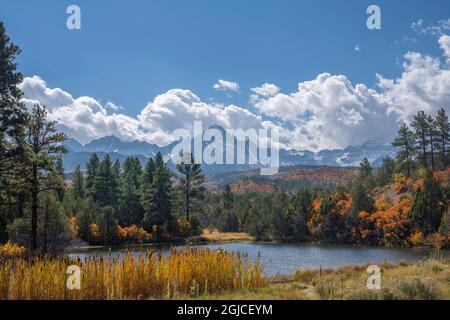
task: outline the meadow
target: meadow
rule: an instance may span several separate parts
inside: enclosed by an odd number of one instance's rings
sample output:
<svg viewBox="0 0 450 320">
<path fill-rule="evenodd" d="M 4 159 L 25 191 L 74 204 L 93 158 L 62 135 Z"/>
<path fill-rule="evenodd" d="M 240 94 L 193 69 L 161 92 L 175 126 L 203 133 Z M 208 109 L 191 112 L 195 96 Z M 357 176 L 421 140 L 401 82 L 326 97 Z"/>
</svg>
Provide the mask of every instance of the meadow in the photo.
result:
<svg viewBox="0 0 450 320">
<path fill-rule="evenodd" d="M 410 265 L 405 263 L 394 265 L 387 263 L 381 265 L 381 290 L 367 290 L 367 265 L 350 266 L 334 269 L 310 269 L 298 270 L 294 275 L 287 277 L 276 277 L 271 279 L 268 285 L 254 289 L 243 289 L 221 294 L 205 296 L 204 299 L 245 300 L 368 300 L 450 300 L 450 260 L 429 259 L 418 263 Z"/>
</svg>

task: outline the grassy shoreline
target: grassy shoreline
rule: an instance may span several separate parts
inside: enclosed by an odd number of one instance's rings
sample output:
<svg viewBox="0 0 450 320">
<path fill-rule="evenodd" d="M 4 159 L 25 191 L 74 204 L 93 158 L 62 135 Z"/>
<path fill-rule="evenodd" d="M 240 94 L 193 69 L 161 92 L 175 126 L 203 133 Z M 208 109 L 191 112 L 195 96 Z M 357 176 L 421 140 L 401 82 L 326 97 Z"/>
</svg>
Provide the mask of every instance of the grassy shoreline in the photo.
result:
<svg viewBox="0 0 450 320">
<path fill-rule="evenodd" d="M 381 290 L 367 290 L 368 268 L 369 264 L 348 266 L 331 269 L 302 269 L 289 276 L 264 277 L 261 264 L 251 263 L 243 255 L 222 250 L 198 249 L 181 250 L 173 248 L 168 256 L 164 257 L 150 250 L 137 258 L 129 252 L 122 258 L 104 259 L 98 256 L 80 260 L 66 257 L 57 258 L 45 257 L 21 257 L 27 253 L 12 245 L 8 245 L 10 257 L 0 257 L 0 299 L 177 299 L 269 300 L 276 299 L 289 300 L 293 299 L 306 300 L 344 300 L 348 299 L 411 300 L 417 299 L 424 300 L 450 299 L 450 259 L 445 260 L 436 255 L 415 264 L 400 263 L 395 266 L 386 261 L 379 264 L 381 279 Z M 68 266 L 74 264 L 81 268 L 82 280 L 82 289 L 78 291 L 68 291 L 65 287 L 67 277 L 66 270 Z"/>
<path fill-rule="evenodd" d="M 381 290 L 369 290 L 366 285 L 368 276 L 367 269 L 368 265 L 350 266 L 333 269 L 307 269 L 297 271 L 293 276 L 275 277 L 268 280 L 268 285 L 260 288 L 236 290 L 222 294 L 205 296 L 201 299 L 246 300 L 450 300 L 450 260 L 436 260 L 430 259 L 416 264 L 401 263 L 397 265 L 386 264 L 380 265 L 381 271 Z"/>
</svg>

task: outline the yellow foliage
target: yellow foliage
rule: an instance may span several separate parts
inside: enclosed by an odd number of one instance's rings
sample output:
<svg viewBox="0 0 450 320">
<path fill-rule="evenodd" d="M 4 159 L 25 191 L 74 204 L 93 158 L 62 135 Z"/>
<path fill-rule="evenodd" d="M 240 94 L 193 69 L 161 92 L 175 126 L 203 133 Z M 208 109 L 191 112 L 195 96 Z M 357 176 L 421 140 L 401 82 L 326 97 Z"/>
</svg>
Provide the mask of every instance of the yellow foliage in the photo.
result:
<svg viewBox="0 0 450 320">
<path fill-rule="evenodd" d="M 191 225 L 187 219 L 183 217 L 179 219 L 178 220 L 178 224 L 179 232 L 181 237 L 188 237 L 190 234 L 191 229 Z"/>
<path fill-rule="evenodd" d="M 408 186 L 412 185 L 411 184 L 411 179 L 407 178 L 403 173 L 398 173 L 394 174 L 394 182 L 393 186 L 395 191 L 399 192 L 397 193 L 402 193 L 406 191 L 407 191 Z"/>
<path fill-rule="evenodd" d="M 376 211 L 384 211 L 388 209 L 392 205 L 387 200 L 383 198 L 380 198 L 375 201 L 375 207 Z"/>
<path fill-rule="evenodd" d="M 71 233 L 74 238 L 78 235 L 79 229 L 78 225 L 77 225 L 75 217 L 71 217 L 68 222 Z"/>
<path fill-rule="evenodd" d="M 19 257 L 23 256 L 27 253 L 27 249 L 25 247 L 14 244 L 8 242 L 5 244 L 0 246 L 0 257 L 4 257 L 8 258 L 15 257 Z"/>
<path fill-rule="evenodd" d="M 118 226 L 117 233 L 119 237 L 122 242 L 137 242 L 141 243 L 143 242 L 147 242 L 151 240 L 151 235 L 144 230 L 143 228 L 139 228 L 135 225 L 134 224 L 128 227 L 124 227 Z"/>
<path fill-rule="evenodd" d="M 172 250 L 169 255 L 164 257 L 151 251 L 144 255 L 136 257 L 129 253 L 122 259 L 111 257 L 107 258 L 93 257 L 82 261 L 66 258 L 54 259 L 42 257 L 31 260 L 21 259 L 0 261 L 0 300 L 14 299 L 18 300 L 39 299 L 56 300 L 79 299 L 88 300 L 174 298 L 190 295 L 194 297 L 205 294 L 214 294 L 227 291 L 241 289 L 254 289 L 264 286 L 266 282 L 260 264 L 250 264 L 246 258 L 240 254 L 225 251 L 201 250 Z M 66 286 L 67 276 L 66 272 L 69 265 L 78 265 L 81 270 L 81 290 L 67 290 Z"/>
<path fill-rule="evenodd" d="M 98 240 L 100 238 L 101 234 L 100 235 L 100 230 L 97 224 L 94 223 L 89 226 L 90 232 L 90 238 L 94 241 Z"/>
</svg>

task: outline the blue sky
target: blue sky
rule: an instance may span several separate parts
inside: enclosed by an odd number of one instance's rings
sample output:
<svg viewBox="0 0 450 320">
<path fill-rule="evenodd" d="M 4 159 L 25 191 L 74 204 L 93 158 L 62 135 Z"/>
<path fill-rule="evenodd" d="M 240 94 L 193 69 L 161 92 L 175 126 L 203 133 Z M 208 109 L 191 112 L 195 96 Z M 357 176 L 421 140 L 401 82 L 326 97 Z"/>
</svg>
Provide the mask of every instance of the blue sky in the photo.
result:
<svg viewBox="0 0 450 320">
<path fill-rule="evenodd" d="M 391 1 L 331 0 L 327 1 L 269 0 L 250 1 L 226 0 L 212 0 L 88 1 L 49 1 L 1 0 L 0 19 L 6 24 L 8 35 L 23 49 L 17 63 L 25 76 L 39 75 L 52 88 L 60 87 L 75 97 L 90 96 L 103 104 L 109 101 L 124 107 L 123 114 L 135 117 L 149 101 L 173 88 L 189 89 L 204 101 L 215 101 L 226 104 L 235 104 L 254 111 L 254 107 L 249 102 L 250 89 L 266 82 L 276 84 L 286 94 L 296 91 L 298 83 L 314 79 L 323 72 L 335 75 L 344 75 L 354 84 L 363 83 L 371 88 L 376 86 L 378 73 L 388 78 L 399 78 L 403 72 L 402 61 L 404 53 L 411 51 L 441 57 L 443 53 L 435 36 L 417 34 L 411 28 L 411 24 L 420 18 L 431 24 L 450 17 L 450 1 L 442 0 Z M 366 26 L 366 8 L 371 4 L 378 4 L 382 11 L 382 30 L 368 30 Z M 66 9 L 72 3 L 81 7 L 82 30 L 67 30 L 66 25 Z M 241 92 L 230 94 L 214 90 L 213 85 L 220 79 L 238 82 Z"/>
</svg>

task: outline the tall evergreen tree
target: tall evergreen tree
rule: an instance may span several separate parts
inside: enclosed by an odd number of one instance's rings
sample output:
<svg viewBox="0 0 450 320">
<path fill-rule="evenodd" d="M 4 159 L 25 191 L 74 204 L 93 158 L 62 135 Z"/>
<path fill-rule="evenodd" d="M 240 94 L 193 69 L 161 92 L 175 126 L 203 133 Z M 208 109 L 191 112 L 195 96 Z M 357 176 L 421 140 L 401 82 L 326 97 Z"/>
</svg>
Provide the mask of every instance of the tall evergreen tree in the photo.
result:
<svg viewBox="0 0 450 320">
<path fill-rule="evenodd" d="M 19 166 L 22 161 L 23 151 L 21 147 L 21 140 L 23 132 L 23 128 L 26 123 L 26 111 L 24 106 L 21 102 L 22 94 L 18 86 L 22 81 L 22 77 L 21 73 L 17 71 L 17 66 L 15 60 L 20 51 L 18 47 L 12 43 L 6 33 L 4 24 L 0 21 L 0 238 L 6 238 L 5 226 L 13 220 L 22 210 L 23 205 L 20 201 L 24 194 L 22 179 L 16 174 L 20 173 Z"/>
<path fill-rule="evenodd" d="M 442 164 L 442 168 L 444 169 L 448 167 L 448 153 L 450 141 L 450 125 L 448 117 L 445 110 L 443 108 L 438 111 L 435 121 L 436 139 L 435 143 L 440 160 Z"/>
<path fill-rule="evenodd" d="M 78 165 L 75 170 L 73 174 L 71 190 L 71 193 L 74 198 L 84 198 L 86 195 L 85 188 L 85 184 L 84 177 L 82 173 L 79 165 Z"/>
<path fill-rule="evenodd" d="M 21 103 L 22 93 L 19 88 L 19 84 L 23 81 L 21 73 L 17 71 L 17 65 L 14 61 L 21 50 L 15 45 L 11 43 L 10 39 L 6 34 L 4 25 L 0 21 L 0 183 L 12 175 L 13 171 L 17 164 L 14 158 L 21 152 L 20 147 L 20 139 L 23 132 L 23 127 L 26 123 L 26 112 L 23 103 Z"/>
<path fill-rule="evenodd" d="M 64 179 L 65 177 L 65 170 L 62 157 L 61 157 L 56 160 L 56 167 L 55 172 Z M 59 201 L 62 202 L 65 194 L 64 185 L 63 185 L 55 190 L 58 196 Z"/>
<path fill-rule="evenodd" d="M 411 125 L 414 131 L 415 144 L 417 152 L 424 168 L 427 169 L 428 167 L 427 155 L 429 143 L 429 125 L 428 118 L 424 111 L 419 111 L 413 118 Z"/>
<path fill-rule="evenodd" d="M 101 242 L 107 244 L 115 243 L 117 240 L 117 231 L 118 221 L 116 211 L 113 206 L 107 205 L 101 209 L 97 218 L 97 222 L 100 230 L 101 236 Z"/>
<path fill-rule="evenodd" d="M 123 172 L 120 179 L 121 182 L 120 187 L 120 206 L 119 221 L 121 224 L 130 225 L 134 224 L 139 225 L 142 223 L 143 211 L 140 200 L 139 193 L 141 185 L 142 167 L 138 158 L 130 157 L 125 160 Z"/>
<path fill-rule="evenodd" d="M 435 125 L 435 121 L 431 116 L 427 116 L 427 117 L 428 139 L 430 147 L 430 154 L 432 170 L 434 171 L 436 166 L 435 165 L 435 150 L 434 150 L 436 139 L 437 133 Z"/>
<path fill-rule="evenodd" d="M 414 135 L 408 126 L 404 123 L 399 129 L 398 134 L 393 143 L 393 147 L 399 147 L 400 149 L 399 153 L 397 154 L 397 158 L 401 166 L 404 167 L 406 166 L 406 173 L 409 178 L 412 174 L 412 169 L 413 157 L 415 152 L 414 143 Z"/>
<path fill-rule="evenodd" d="M 232 208 L 233 200 L 233 195 L 229 184 L 227 184 L 224 189 L 223 196 L 223 207 L 225 210 L 229 210 Z"/>
<path fill-rule="evenodd" d="M 352 200 L 352 211 L 355 215 L 359 214 L 359 212 L 363 211 L 368 212 L 370 213 L 374 211 L 374 206 L 375 202 L 374 200 L 366 189 L 361 183 L 355 183 L 350 192 Z"/>
<path fill-rule="evenodd" d="M 106 206 L 110 206 L 115 207 L 117 203 L 118 197 L 118 183 L 116 175 L 112 164 L 110 158 L 107 153 L 104 160 L 100 162 L 94 179 L 93 190 L 92 192 L 94 200 L 102 207 Z"/>
<path fill-rule="evenodd" d="M 119 160 L 117 159 L 114 163 L 112 168 L 113 172 L 114 175 L 116 180 L 119 181 L 120 177 L 121 169 L 121 165 Z"/>
<path fill-rule="evenodd" d="M 359 169 L 358 167 L 359 174 L 359 178 L 362 180 L 369 178 L 373 173 L 373 170 L 370 161 L 366 158 L 364 158 L 359 164 Z"/>
<path fill-rule="evenodd" d="M 382 164 L 378 170 L 377 171 L 376 180 L 377 178 L 377 184 L 380 186 L 384 186 L 388 184 L 392 183 L 393 178 L 395 171 L 395 166 L 396 166 L 395 162 L 392 158 L 388 157 L 384 157 L 386 158 L 383 158 Z"/>
<path fill-rule="evenodd" d="M 171 183 L 172 174 L 164 162 L 161 153 L 158 152 L 155 158 L 154 162 L 149 161 L 144 173 L 144 178 L 143 187 L 141 193 L 141 198 L 144 211 L 144 223 L 147 229 L 148 230 L 153 231 L 153 226 L 157 226 L 157 232 L 156 237 L 159 237 L 163 226 L 168 225 L 168 232 L 171 232 L 170 227 L 170 223 L 172 219 L 172 181 Z M 151 173 L 154 167 L 154 174 Z M 150 184 L 150 179 L 152 180 Z"/>
<path fill-rule="evenodd" d="M 312 192 L 308 189 L 304 189 L 298 191 L 293 197 L 290 202 L 288 209 L 288 236 L 293 240 L 297 242 L 307 240 L 309 235 L 308 231 L 307 222 L 310 218 L 310 214 L 313 202 L 313 196 Z"/>
<path fill-rule="evenodd" d="M 363 184 L 366 189 L 368 191 L 375 187 L 375 179 L 373 173 L 373 169 L 370 162 L 367 158 L 364 158 L 359 164 L 359 169 L 358 167 L 359 175 L 359 182 Z"/>
<path fill-rule="evenodd" d="M 86 178 L 86 187 L 88 191 L 91 191 L 93 187 L 95 178 L 99 164 L 99 159 L 96 153 L 92 153 L 89 160 L 86 164 L 87 175 Z"/>
<path fill-rule="evenodd" d="M 203 198 L 205 189 L 202 185 L 204 181 L 204 177 L 201 171 L 200 165 L 196 163 L 192 154 L 185 156 L 182 162 L 177 165 L 177 169 L 181 176 L 180 182 L 180 186 L 184 199 L 184 207 L 186 219 L 189 221 L 191 212 L 194 208 L 195 201 Z"/>
<path fill-rule="evenodd" d="M 423 188 L 419 188 L 415 193 L 410 215 L 417 225 L 424 233 L 426 235 L 438 231 L 445 209 L 442 191 L 438 183 L 433 178 L 432 174 L 428 173 L 425 179 Z"/>
<path fill-rule="evenodd" d="M 31 195 L 31 249 L 37 250 L 37 235 L 39 196 L 42 192 L 61 188 L 64 182 L 63 179 L 58 171 L 57 162 L 67 151 L 60 143 L 67 139 L 65 135 L 56 131 L 55 126 L 55 122 L 46 120 L 47 111 L 43 107 L 36 105 L 33 110 L 25 131 L 24 147 L 26 154 L 26 164 L 24 172 L 25 179 L 28 185 Z"/>
<path fill-rule="evenodd" d="M 142 207 L 147 217 L 150 216 L 154 190 L 153 189 L 153 185 L 156 168 L 155 163 L 152 157 L 147 163 L 142 174 L 142 179 L 139 192 L 140 198 L 141 207 Z M 148 230 L 151 231 L 151 229 Z"/>
</svg>

